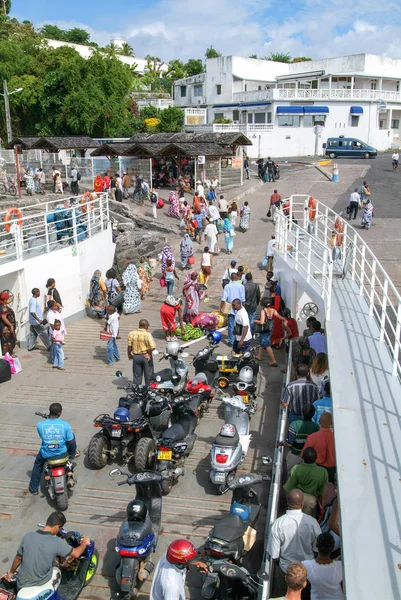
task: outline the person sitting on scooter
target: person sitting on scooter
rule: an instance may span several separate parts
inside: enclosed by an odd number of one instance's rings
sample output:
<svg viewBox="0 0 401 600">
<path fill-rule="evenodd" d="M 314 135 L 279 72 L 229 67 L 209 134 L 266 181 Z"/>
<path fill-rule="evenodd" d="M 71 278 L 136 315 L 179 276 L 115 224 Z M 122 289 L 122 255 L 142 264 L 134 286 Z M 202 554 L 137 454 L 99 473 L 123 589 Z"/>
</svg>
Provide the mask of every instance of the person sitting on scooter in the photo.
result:
<svg viewBox="0 0 401 600">
<path fill-rule="evenodd" d="M 234 331 L 235 339 L 233 345 L 233 349 L 234 353 L 242 352 L 243 354 L 250 346 L 250 341 L 252 337 L 249 318 L 248 314 L 240 299 L 237 298 L 232 301 L 232 307 L 235 312 L 234 321 Z"/>
<path fill-rule="evenodd" d="M 183 539 L 178 539 L 171 543 L 167 550 L 158 563 L 153 578 L 150 594 L 150 600 L 186 600 L 185 588 L 186 574 L 191 564 L 197 567 L 203 573 L 207 573 L 207 565 L 200 561 L 192 562 L 198 555 L 196 548 L 190 541 Z"/>
<path fill-rule="evenodd" d="M 29 492 L 34 495 L 38 495 L 41 477 L 44 465 L 49 458 L 53 459 L 59 456 L 63 456 L 68 452 L 71 459 L 80 455 L 72 429 L 68 422 L 61 420 L 62 406 L 60 403 L 52 403 L 49 408 L 49 418 L 36 424 L 37 430 L 42 442 L 40 450 L 36 457 L 32 471 L 29 487 Z"/>
<path fill-rule="evenodd" d="M 27 533 L 23 538 L 20 544 L 10 570 L 4 577 L 10 583 L 18 568 L 17 577 L 17 589 L 36 586 L 42 586 L 54 578 L 54 559 L 59 556 L 63 558 L 71 557 L 74 558 L 79 558 L 83 553 L 91 541 L 89 537 L 83 537 L 82 541 L 76 548 L 72 548 L 66 541 L 57 536 L 66 523 L 65 515 L 61 512 L 57 511 L 50 514 L 43 529 L 33 532 Z"/>
</svg>

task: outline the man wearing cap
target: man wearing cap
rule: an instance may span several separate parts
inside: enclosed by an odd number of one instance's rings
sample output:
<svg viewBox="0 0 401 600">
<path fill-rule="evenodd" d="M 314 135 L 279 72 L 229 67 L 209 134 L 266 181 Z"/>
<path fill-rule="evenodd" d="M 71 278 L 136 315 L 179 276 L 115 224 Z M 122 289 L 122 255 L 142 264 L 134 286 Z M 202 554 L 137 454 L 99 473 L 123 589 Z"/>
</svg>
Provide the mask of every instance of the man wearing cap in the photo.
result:
<svg viewBox="0 0 401 600">
<path fill-rule="evenodd" d="M 231 273 L 231 283 L 227 284 L 224 288 L 220 306 L 220 311 L 225 313 L 225 307 L 226 303 L 232 304 L 234 300 L 238 299 L 241 303 L 245 303 L 245 288 L 239 281 L 238 273 Z M 235 340 L 234 336 L 235 314 L 233 307 L 228 317 L 228 345 L 233 346 Z"/>
<path fill-rule="evenodd" d="M 223 290 L 226 285 L 230 283 L 231 279 L 231 275 L 238 272 L 238 270 L 236 267 L 237 262 L 235 260 L 231 260 L 230 267 L 225 270 L 223 275 L 222 278 L 222 284 Z"/>
<path fill-rule="evenodd" d="M 182 331 L 184 329 L 182 308 L 182 301 L 180 298 L 176 299 L 171 295 L 166 298 L 160 309 L 160 315 L 163 329 L 165 333 L 167 342 L 172 341 L 177 341 L 177 338 L 175 334 L 177 327 L 177 314 L 178 316 L 181 329 Z"/>
</svg>

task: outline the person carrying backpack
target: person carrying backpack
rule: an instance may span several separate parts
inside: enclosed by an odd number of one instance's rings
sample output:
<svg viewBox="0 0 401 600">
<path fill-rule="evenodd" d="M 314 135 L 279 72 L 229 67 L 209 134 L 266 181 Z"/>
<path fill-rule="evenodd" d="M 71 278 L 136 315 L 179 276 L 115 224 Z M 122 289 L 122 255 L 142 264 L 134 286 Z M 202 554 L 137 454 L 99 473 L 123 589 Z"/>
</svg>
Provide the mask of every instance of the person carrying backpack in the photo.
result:
<svg viewBox="0 0 401 600">
<path fill-rule="evenodd" d="M 158 196 L 156 191 L 152 191 L 150 195 L 150 198 L 152 210 L 152 214 L 155 219 L 157 219 L 157 210 Z"/>
</svg>

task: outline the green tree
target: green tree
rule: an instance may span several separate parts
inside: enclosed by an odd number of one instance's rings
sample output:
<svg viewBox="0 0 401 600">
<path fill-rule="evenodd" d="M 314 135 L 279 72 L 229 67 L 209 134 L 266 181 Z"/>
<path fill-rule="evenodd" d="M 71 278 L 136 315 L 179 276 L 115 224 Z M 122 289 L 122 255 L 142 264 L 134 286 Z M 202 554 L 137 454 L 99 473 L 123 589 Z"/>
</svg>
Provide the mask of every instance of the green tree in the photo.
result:
<svg viewBox="0 0 401 600">
<path fill-rule="evenodd" d="M 168 69 L 166 73 L 166 77 L 170 78 L 172 84 L 176 80 L 183 78 L 187 76 L 187 72 L 186 65 L 181 60 L 177 59 L 172 59 L 168 64 Z"/>
<path fill-rule="evenodd" d="M 203 59 L 189 59 L 187 63 L 186 64 L 186 70 L 187 76 L 193 76 L 204 72 L 204 66 L 202 60 Z"/>
<path fill-rule="evenodd" d="M 296 63 L 301 62 L 312 61 L 312 59 L 311 58 L 303 57 L 296 57 L 292 59 L 291 63 Z"/>
<path fill-rule="evenodd" d="M 277 62 L 290 63 L 291 61 L 291 57 L 289 53 L 271 53 L 270 55 L 266 57 L 267 56 L 263 57 L 265 60 L 269 60 Z"/>
<path fill-rule="evenodd" d="M 86 30 L 78 28 L 73 28 L 65 32 L 67 41 L 71 43 L 82 44 L 87 45 L 90 41 L 90 34 Z"/>
<path fill-rule="evenodd" d="M 253 54 L 249 56 L 249 58 L 256 59 L 259 57 L 255 54 Z"/>
<path fill-rule="evenodd" d="M 121 47 L 118 51 L 119 54 L 126 56 L 134 57 L 135 55 L 135 53 L 131 45 L 126 42 L 124 42 Z"/>
<path fill-rule="evenodd" d="M 160 121 L 158 127 L 158 131 L 163 132 L 178 132 L 183 130 L 184 118 L 184 114 L 183 110 L 177 107 L 173 106 L 169 106 L 168 108 L 161 110 L 158 117 Z"/>
<path fill-rule="evenodd" d="M 60 29 L 58 26 L 50 24 L 44 24 L 40 30 L 40 32 L 45 38 L 58 40 L 61 41 L 67 41 L 66 37 L 66 33 L 65 31 Z"/>
<path fill-rule="evenodd" d="M 211 46 L 207 48 L 205 54 L 206 59 L 208 59 L 220 57 L 222 56 L 221 53 L 217 52 L 214 48 L 215 47 Z"/>
</svg>

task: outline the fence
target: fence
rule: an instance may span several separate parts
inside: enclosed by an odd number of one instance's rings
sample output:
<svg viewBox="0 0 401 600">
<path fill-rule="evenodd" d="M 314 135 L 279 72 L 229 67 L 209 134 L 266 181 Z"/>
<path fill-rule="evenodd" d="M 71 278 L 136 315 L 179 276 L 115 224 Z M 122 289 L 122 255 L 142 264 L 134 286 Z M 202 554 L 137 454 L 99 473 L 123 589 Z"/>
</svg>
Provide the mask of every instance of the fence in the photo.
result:
<svg viewBox="0 0 401 600">
<path fill-rule="evenodd" d="M 0 212 L 0 221 L 3 225 L 0 232 L 0 265 L 10 261 L 25 259 L 55 250 L 66 245 L 75 245 L 108 228 L 109 216 L 108 201 L 107 194 L 102 193 L 85 199 L 81 196 L 60 199 L 50 202 L 31 205 L 23 208 L 23 212 L 10 214 L 7 210 Z"/>
</svg>

